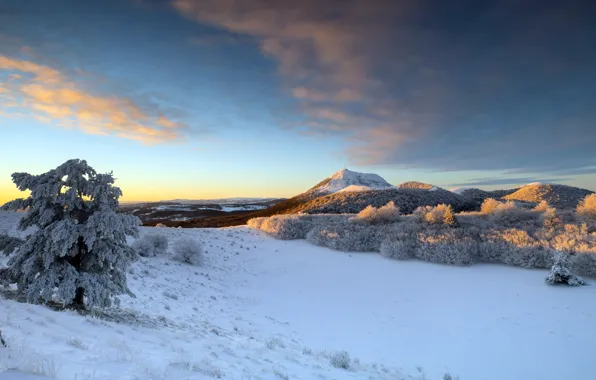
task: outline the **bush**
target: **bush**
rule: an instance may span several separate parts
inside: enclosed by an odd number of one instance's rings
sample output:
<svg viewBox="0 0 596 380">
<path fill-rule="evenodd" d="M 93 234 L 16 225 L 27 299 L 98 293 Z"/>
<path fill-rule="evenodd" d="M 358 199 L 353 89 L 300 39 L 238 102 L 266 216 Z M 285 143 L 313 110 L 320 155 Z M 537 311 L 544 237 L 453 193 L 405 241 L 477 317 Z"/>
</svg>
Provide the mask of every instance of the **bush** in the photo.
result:
<svg viewBox="0 0 596 380">
<path fill-rule="evenodd" d="M 558 226 L 561 222 L 560 218 L 558 216 L 555 208 L 547 206 L 542 212 L 542 214 L 540 217 L 542 224 L 545 228 L 554 228 Z M 537 210 L 535 209 L 535 211 L 539 211 Z"/>
<path fill-rule="evenodd" d="M 133 247 L 141 256 L 146 257 L 153 257 L 158 255 L 162 255 L 167 253 L 168 245 L 169 245 L 167 236 L 162 234 L 149 234 L 143 236 L 135 241 Z"/>
<path fill-rule="evenodd" d="M 395 205 L 393 201 L 391 201 L 378 209 L 378 218 L 383 222 L 394 222 L 398 220 L 400 215 L 400 208 Z"/>
<path fill-rule="evenodd" d="M 177 240 L 173 248 L 174 255 L 174 259 L 183 263 L 200 266 L 204 264 L 204 259 L 203 250 L 200 244 L 195 240 L 191 238 L 182 238 Z"/>
<path fill-rule="evenodd" d="M 417 219 L 421 222 L 425 222 L 430 225 L 436 225 L 445 224 L 452 227 L 455 227 L 459 225 L 453 213 L 452 209 L 450 205 L 442 204 L 433 207 L 429 206 L 418 207 L 413 213 L 416 219 Z"/>
<path fill-rule="evenodd" d="M 355 218 L 350 220 L 356 222 L 374 223 L 378 220 L 379 216 L 378 215 L 378 209 L 372 205 L 368 205 L 366 208 L 359 212 Z"/>
<path fill-rule="evenodd" d="M 256 217 L 258 218 L 253 218 L 248 220 L 247 224 L 249 228 L 258 229 L 260 229 L 263 222 L 263 221 L 267 219 L 267 217 Z"/>
<path fill-rule="evenodd" d="M 414 256 L 424 261 L 443 264 L 458 265 L 469 265 L 478 262 L 478 240 L 466 235 L 462 230 L 449 230 L 439 231 L 429 231 L 421 232 L 418 236 L 418 243 L 414 252 Z"/>
<path fill-rule="evenodd" d="M 481 205 L 481 212 L 485 213 L 486 214 L 493 214 L 502 204 L 502 203 L 492 198 L 486 198 Z"/>
<path fill-rule="evenodd" d="M 338 368 L 345 369 L 349 369 L 350 367 L 350 362 L 351 362 L 349 354 L 345 351 L 341 351 L 336 353 L 335 353 L 330 356 L 330 362 L 333 367 Z"/>
<path fill-rule="evenodd" d="M 369 224 L 384 223 L 392 223 L 398 221 L 400 216 L 400 212 L 399 207 L 396 206 L 392 200 L 386 204 L 377 209 L 377 208 L 371 205 L 368 206 L 357 214 L 357 216 L 349 220 L 354 223 L 365 223 Z"/>
<path fill-rule="evenodd" d="M 539 203 L 539 204 L 535 206 L 533 210 L 539 212 L 543 213 L 552 207 L 550 207 L 547 201 L 543 200 Z"/>
<path fill-rule="evenodd" d="M 385 257 L 398 260 L 403 260 L 410 259 L 415 257 L 416 242 L 416 236 L 402 233 L 386 237 L 381 244 L 380 249 L 380 253 Z"/>
<path fill-rule="evenodd" d="M 277 238 L 283 240 L 304 239 L 309 230 L 312 228 L 312 224 L 307 220 L 302 219 L 299 215 L 278 215 L 267 218 L 260 222 L 260 229 Z"/>
<path fill-rule="evenodd" d="M 578 205 L 576 209 L 576 213 L 580 216 L 587 219 L 592 220 L 596 220 L 596 194 L 590 194 L 583 199 Z"/>
</svg>

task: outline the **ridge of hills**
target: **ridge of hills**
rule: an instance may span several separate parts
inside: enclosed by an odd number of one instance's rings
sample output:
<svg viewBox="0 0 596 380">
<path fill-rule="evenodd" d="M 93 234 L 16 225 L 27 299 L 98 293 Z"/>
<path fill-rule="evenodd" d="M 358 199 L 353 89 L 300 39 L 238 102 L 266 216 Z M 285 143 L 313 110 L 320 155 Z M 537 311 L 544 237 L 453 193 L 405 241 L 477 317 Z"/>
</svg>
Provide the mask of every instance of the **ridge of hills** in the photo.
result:
<svg viewBox="0 0 596 380">
<path fill-rule="evenodd" d="M 272 201 L 261 209 L 243 210 L 234 210 L 208 213 L 203 217 L 186 220 L 172 220 L 155 218 L 150 220 L 144 220 L 145 225 L 161 224 L 172 227 L 225 227 L 245 224 L 250 218 L 271 216 L 278 214 L 311 213 L 357 213 L 369 205 L 379 207 L 391 201 L 398 205 L 403 213 L 410 213 L 420 206 L 434 206 L 442 203 L 451 205 L 456 212 L 479 210 L 481 204 L 487 198 L 517 201 L 529 205 L 536 204 L 544 200 L 556 208 L 575 208 L 578 202 L 593 191 L 562 185 L 534 183 L 513 189 L 487 191 L 475 188 L 458 189 L 451 191 L 425 183 L 414 181 L 405 182 L 397 186 L 392 185 L 376 174 L 356 172 L 344 169 L 337 172 L 306 191 L 288 199 Z"/>
</svg>

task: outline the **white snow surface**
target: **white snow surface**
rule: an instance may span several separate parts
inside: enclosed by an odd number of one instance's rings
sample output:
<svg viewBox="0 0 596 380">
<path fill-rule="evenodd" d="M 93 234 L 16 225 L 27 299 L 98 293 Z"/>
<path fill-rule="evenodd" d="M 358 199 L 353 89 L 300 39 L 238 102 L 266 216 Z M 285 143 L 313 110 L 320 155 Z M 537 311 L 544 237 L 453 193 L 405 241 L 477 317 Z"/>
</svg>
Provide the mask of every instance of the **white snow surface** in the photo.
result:
<svg viewBox="0 0 596 380">
<path fill-rule="evenodd" d="M 346 168 L 335 173 L 330 177 L 330 181 L 324 185 L 313 190 L 320 193 L 329 193 L 355 191 L 360 191 L 379 190 L 397 188 L 386 181 L 379 175 L 371 173 L 362 173 L 351 171 Z"/>
<path fill-rule="evenodd" d="M 596 369 L 596 286 L 575 288 L 548 286 L 543 282 L 548 272 L 493 265 L 479 265 L 464 268 L 412 261 L 394 261 L 372 253 L 343 253 L 311 245 L 305 241 L 278 241 L 245 227 L 220 229 L 142 228 L 142 233 L 166 233 L 171 244 L 181 237 L 190 237 L 204 244 L 206 259 L 205 267 L 195 267 L 172 261 L 170 256 L 143 258 L 131 267 L 127 280 L 137 298 L 122 297 L 122 309 L 155 324 L 157 328 L 114 323 L 69 312 L 57 312 L 41 306 L 0 299 L 0 328 L 10 347 L 0 347 L 0 371 L 10 369 L 22 371 L 0 374 L 0 380 L 35 380 L 22 373 L 42 373 L 58 379 L 232 379 L 372 379 L 376 380 L 423 379 L 416 367 L 421 366 L 428 380 L 440 380 L 447 370 L 463 380 L 592 379 Z M 330 365 L 330 355 L 344 349 L 352 359 L 348 371 Z M 0 230 L 14 231 L 10 223 L 16 222 L 17 214 L 0 213 Z"/>
</svg>

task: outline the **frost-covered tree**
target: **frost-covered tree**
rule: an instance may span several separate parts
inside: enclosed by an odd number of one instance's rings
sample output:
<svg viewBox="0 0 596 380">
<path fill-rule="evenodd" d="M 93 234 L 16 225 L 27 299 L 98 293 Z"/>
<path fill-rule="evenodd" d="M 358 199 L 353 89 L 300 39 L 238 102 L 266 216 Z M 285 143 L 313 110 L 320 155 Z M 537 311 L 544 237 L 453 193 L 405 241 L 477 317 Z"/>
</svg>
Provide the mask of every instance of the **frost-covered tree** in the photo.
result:
<svg viewBox="0 0 596 380">
<path fill-rule="evenodd" d="M 459 223 L 454 215 L 452 210 L 451 205 L 448 205 L 444 212 L 443 219 L 443 223 L 448 226 L 453 227 L 459 227 Z"/>
<path fill-rule="evenodd" d="M 556 251 L 555 256 L 555 261 L 550 273 L 547 277 L 545 281 L 549 284 L 553 285 L 562 284 L 573 286 L 578 286 L 587 285 L 586 281 L 571 272 L 569 259 L 567 253 Z"/>
<path fill-rule="evenodd" d="M 30 190 L 30 196 L 7 203 L 2 208 L 6 210 L 27 209 L 27 214 L 20 220 L 19 227 L 22 231 L 31 226 L 37 226 L 37 231 L 30 235 L 8 264 L 8 268 L 2 272 L 3 281 L 17 284 L 20 291 L 26 294 L 29 302 L 47 301 L 53 299 L 79 307 L 92 306 L 107 307 L 111 305 L 112 297 L 119 294 L 132 294 L 126 285 L 126 268 L 137 256 L 135 250 L 126 244 L 126 236 L 138 236 L 139 219 L 135 216 L 116 213 L 121 190 L 114 186 L 113 174 L 99 174 L 83 160 L 73 159 L 44 174 L 13 173 L 12 180 L 20 191 Z"/>
</svg>

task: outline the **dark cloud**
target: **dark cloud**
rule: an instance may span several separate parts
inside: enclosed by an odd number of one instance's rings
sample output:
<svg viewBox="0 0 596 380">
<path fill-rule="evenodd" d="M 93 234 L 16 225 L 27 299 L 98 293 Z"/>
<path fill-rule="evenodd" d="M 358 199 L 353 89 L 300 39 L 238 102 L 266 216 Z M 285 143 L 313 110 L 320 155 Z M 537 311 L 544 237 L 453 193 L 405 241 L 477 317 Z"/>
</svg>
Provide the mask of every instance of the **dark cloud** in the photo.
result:
<svg viewBox="0 0 596 380">
<path fill-rule="evenodd" d="M 536 182 L 547 183 L 557 183 L 574 180 L 571 178 L 546 178 L 524 177 L 509 178 L 497 177 L 487 177 L 485 178 L 480 178 L 472 179 L 466 182 L 451 184 L 447 186 L 454 187 L 471 187 L 480 186 L 503 185 L 514 185 L 527 184 Z"/>
<path fill-rule="evenodd" d="M 308 132 L 324 132 L 348 137 L 350 158 L 357 164 L 392 164 L 438 170 L 527 170 L 541 173 L 553 167 L 565 169 L 596 165 L 596 85 L 596 26 L 591 15 L 596 11 L 596 3 L 584 1 L 487 1 L 463 0 L 454 2 L 390 0 L 298 1 L 239 0 L 173 0 L 173 4 L 181 13 L 204 24 L 258 39 L 263 53 L 276 61 L 284 84 L 300 104 L 299 109 L 306 118 L 302 126 Z"/>
</svg>

